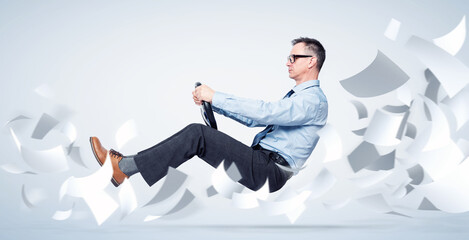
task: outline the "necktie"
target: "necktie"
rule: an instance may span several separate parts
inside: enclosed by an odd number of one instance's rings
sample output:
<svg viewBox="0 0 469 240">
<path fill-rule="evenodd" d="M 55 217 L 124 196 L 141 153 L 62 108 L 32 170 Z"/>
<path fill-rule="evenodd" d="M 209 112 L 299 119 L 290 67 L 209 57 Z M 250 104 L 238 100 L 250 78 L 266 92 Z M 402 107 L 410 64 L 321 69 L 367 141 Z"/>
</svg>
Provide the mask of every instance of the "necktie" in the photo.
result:
<svg viewBox="0 0 469 240">
<path fill-rule="evenodd" d="M 260 142 L 267 134 L 268 133 L 273 130 L 274 125 L 268 125 L 264 130 L 258 133 L 255 137 L 251 146 L 255 146 L 260 143 Z M 288 98 L 295 92 L 292 90 L 290 90 L 285 96 L 284 98 Z"/>
</svg>

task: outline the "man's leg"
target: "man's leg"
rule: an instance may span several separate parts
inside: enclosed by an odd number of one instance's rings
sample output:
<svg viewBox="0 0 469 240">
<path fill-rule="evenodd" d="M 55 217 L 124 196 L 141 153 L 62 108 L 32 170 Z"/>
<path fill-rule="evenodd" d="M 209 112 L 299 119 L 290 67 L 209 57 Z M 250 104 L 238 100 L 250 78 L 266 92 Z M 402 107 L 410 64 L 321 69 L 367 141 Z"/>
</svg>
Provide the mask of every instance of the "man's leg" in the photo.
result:
<svg viewBox="0 0 469 240">
<path fill-rule="evenodd" d="M 233 163 L 235 163 L 242 177 L 239 182 L 245 186 L 253 190 L 258 190 L 265 182 L 268 178 L 271 192 L 278 191 L 285 183 L 287 178 L 283 170 L 279 169 L 275 163 L 271 161 L 268 154 L 260 150 L 254 150 L 250 147 L 221 132 L 201 124 L 191 124 L 172 136 L 156 145 L 146 150 L 139 152 L 134 158 L 136 164 L 139 171 L 147 183 L 151 186 L 165 176 L 168 171 L 168 167 L 176 168 L 186 161 L 196 155 L 212 166 L 217 167 L 224 159 L 225 165 L 225 169 Z"/>
</svg>

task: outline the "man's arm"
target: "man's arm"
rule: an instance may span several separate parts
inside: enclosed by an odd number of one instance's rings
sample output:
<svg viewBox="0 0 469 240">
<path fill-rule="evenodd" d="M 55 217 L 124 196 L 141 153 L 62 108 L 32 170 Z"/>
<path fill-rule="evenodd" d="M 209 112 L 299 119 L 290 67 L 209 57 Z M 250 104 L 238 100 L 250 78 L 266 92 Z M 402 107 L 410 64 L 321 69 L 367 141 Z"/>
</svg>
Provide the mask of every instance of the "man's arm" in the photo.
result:
<svg viewBox="0 0 469 240">
<path fill-rule="evenodd" d="M 193 94 L 194 102 L 199 105 L 204 101 L 212 102 L 212 107 L 223 110 L 225 116 L 229 116 L 234 119 L 248 126 L 276 125 L 287 126 L 296 126 L 306 124 L 315 124 L 318 109 L 321 103 L 320 98 L 316 94 L 304 93 L 299 93 L 289 98 L 285 98 L 275 102 L 265 102 L 261 100 L 256 100 L 238 97 L 220 92 L 216 92 L 204 84 L 194 90 Z"/>
<path fill-rule="evenodd" d="M 232 119 L 248 127 L 258 127 L 267 126 L 256 122 L 251 119 L 244 117 L 238 114 L 234 114 L 223 110 L 212 105 L 212 107 L 213 111 L 219 114 L 223 115 Z"/>
<path fill-rule="evenodd" d="M 195 89 L 192 93 L 193 93 L 193 99 L 196 105 L 201 105 L 203 100 L 211 103 L 214 95 L 215 93 L 216 92 L 206 85 L 201 85 Z M 256 122 L 251 119 L 244 117 L 240 115 L 225 111 L 224 110 L 212 105 L 212 107 L 213 111 L 219 114 L 223 115 L 232 119 L 240 123 L 249 127 L 251 127 L 266 126 Z"/>
<path fill-rule="evenodd" d="M 238 97 L 220 92 L 215 92 L 212 99 L 212 105 L 216 108 L 221 109 L 227 113 L 233 115 L 238 115 L 244 118 L 249 119 L 261 125 L 270 125 L 295 126 L 306 124 L 314 124 L 315 118 L 320 104 L 320 100 L 318 96 L 314 94 L 303 93 L 295 95 L 289 98 L 285 98 L 281 100 L 273 102 L 265 102 L 261 100 L 256 100 Z"/>
</svg>

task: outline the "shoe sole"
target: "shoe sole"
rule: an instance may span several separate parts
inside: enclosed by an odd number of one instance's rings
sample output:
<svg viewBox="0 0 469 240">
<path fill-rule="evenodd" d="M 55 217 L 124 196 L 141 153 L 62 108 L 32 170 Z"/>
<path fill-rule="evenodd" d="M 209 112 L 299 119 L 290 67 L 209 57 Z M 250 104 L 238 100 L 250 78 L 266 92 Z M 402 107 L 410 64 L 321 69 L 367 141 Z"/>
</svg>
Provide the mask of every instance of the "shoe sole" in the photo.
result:
<svg viewBox="0 0 469 240">
<path fill-rule="evenodd" d="M 100 166 L 102 166 L 101 162 L 100 162 L 98 157 L 94 149 L 92 141 L 92 137 L 89 138 L 91 148 L 93 153 L 95 157 L 95 158 Z M 115 187 L 117 187 L 121 184 L 118 184 L 116 180 L 112 177 L 111 182 Z"/>
</svg>

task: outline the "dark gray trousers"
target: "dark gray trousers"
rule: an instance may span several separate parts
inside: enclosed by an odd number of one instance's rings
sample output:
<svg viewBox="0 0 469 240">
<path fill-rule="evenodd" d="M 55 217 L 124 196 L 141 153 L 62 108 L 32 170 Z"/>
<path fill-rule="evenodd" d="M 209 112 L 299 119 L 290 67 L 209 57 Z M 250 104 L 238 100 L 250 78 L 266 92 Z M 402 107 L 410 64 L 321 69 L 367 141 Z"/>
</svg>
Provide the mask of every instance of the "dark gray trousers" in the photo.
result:
<svg viewBox="0 0 469 240">
<path fill-rule="evenodd" d="M 190 124 L 179 132 L 150 148 L 140 152 L 134 157 L 137 167 L 147 184 L 151 186 L 166 175 L 169 167 L 176 168 L 196 155 L 215 168 L 224 160 L 224 164 L 225 170 L 234 162 L 242 177 L 238 182 L 252 190 L 257 190 L 261 188 L 268 178 L 269 184 L 270 192 L 275 192 L 285 184 L 288 179 L 286 173 L 276 165 L 270 157 L 269 151 L 263 150 L 256 150 L 219 131 L 201 124 Z"/>
</svg>

